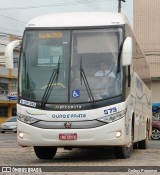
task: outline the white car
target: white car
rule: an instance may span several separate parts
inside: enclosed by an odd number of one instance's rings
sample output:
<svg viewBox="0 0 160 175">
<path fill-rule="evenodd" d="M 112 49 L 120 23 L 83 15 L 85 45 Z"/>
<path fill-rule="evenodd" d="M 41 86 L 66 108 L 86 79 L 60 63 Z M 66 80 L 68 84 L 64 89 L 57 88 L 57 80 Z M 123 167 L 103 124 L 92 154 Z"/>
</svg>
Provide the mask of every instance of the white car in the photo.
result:
<svg viewBox="0 0 160 175">
<path fill-rule="evenodd" d="M 17 116 L 13 116 L 9 118 L 2 124 L 1 123 L 0 129 L 1 133 L 10 132 L 15 132 L 16 134 L 17 130 Z"/>
</svg>

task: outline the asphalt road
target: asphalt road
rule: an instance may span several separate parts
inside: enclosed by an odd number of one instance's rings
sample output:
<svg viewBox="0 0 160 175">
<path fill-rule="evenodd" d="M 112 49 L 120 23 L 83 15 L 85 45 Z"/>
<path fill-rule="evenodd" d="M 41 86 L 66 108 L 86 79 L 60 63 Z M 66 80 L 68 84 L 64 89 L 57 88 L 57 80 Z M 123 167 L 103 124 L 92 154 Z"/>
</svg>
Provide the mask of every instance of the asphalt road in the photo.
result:
<svg viewBox="0 0 160 175">
<path fill-rule="evenodd" d="M 130 159 L 116 159 L 111 149 L 81 149 L 66 150 L 59 148 L 56 155 L 54 159 L 50 160 L 39 160 L 35 155 L 32 147 L 21 147 L 17 145 L 16 138 L 16 133 L 6 133 L 4 134 L 0 134 L 0 165 L 7 166 L 7 167 L 12 166 L 33 166 L 37 167 L 43 166 L 50 167 L 55 168 L 53 167 L 58 167 L 57 172 L 54 172 L 54 174 L 58 174 L 65 175 L 71 174 L 78 175 L 82 174 L 85 175 L 92 174 L 99 175 L 108 174 L 112 175 L 119 174 L 138 174 L 135 172 L 117 172 L 119 171 L 123 170 L 123 167 L 129 167 L 134 168 L 131 166 L 153 166 L 154 170 L 156 166 L 160 166 L 160 141 L 155 141 L 149 140 L 148 149 L 144 150 L 135 149 Z M 94 170 L 102 167 L 100 166 L 114 169 L 115 172 L 104 172 L 101 169 L 100 172 L 94 172 Z M 91 172 L 81 172 L 84 167 L 88 167 Z M 78 172 L 72 173 L 76 170 L 75 167 L 79 168 Z M 66 166 L 70 168 L 66 171 Z M 14 175 L 21 173 L 12 173 Z M 160 174 L 151 172 L 153 173 L 150 174 Z M 53 174 L 47 172 L 46 174 Z M 42 174 L 44 173 L 37 173 Z"/>
</svg>

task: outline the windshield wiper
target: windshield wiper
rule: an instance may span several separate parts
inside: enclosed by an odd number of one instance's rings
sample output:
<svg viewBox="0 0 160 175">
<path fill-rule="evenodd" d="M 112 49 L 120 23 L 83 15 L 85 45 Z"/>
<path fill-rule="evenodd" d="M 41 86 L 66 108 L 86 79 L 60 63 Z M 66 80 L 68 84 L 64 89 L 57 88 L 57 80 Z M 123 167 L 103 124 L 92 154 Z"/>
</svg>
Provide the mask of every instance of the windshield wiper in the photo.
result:
<svg viewBox="0 0 160 175">
<path fill-rule="evenodd" d="M 82 66 L 82 56 L 80 59 L 80 80 L 82 85 L 82 78 L 84 82 L 84 86 L 85 85 L 90 101 L 92 106 L 95 107 L 96 105 L 96 103 L 93 95 L 90 87 L 86 76 L 84 70 Z"/>
<path fill-rule="evenodd" d="M 45 91 L 42 98 L 40 107 L 42 108 L 40 109 L 44 109 L 50 95 L 54 86 L 57 85 L 59 73 L 60 65 L 60 58 L 59 56 L 58 65 L 57 63 L 57 68 L 53 70 L 52 74 L 51 75 L 50 79 L 48 83 Z"/>
</svg>

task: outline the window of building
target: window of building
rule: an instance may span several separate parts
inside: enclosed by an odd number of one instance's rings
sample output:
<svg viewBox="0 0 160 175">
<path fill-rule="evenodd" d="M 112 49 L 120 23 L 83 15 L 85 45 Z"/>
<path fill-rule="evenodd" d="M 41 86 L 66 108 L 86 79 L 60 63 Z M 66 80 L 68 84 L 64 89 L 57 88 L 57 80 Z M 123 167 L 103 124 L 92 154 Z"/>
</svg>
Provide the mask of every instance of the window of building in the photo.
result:
<svg viewBox="0 0 160 175">
<path fill-rule="evenodd" d="M 6 95 L 8 92 L 8 85 L 9 84 L 5 83 L 0 82 L 0 95 L 3 95 L 1 94 Z"/>
<path fill-rule="evenodd" d="M 17 89 L 17 79 L 13 80 L 12 81 L 12 88 L 11 86 L 12 91 L 15 91 L 16 93 Z"/>
<path fill-rule="evenodd" d="M 0 106 L 0 117 L 8 117 L 8 107 L 6 107 L 2 106 L 1 108 Z"/>
<path fill-rule="evenodd" d="M 18 57 L 14 57 L 13 60 L 14 68 L 17 68 L 18 66 L 18 62 L 19 58 Z"/>
</svg>

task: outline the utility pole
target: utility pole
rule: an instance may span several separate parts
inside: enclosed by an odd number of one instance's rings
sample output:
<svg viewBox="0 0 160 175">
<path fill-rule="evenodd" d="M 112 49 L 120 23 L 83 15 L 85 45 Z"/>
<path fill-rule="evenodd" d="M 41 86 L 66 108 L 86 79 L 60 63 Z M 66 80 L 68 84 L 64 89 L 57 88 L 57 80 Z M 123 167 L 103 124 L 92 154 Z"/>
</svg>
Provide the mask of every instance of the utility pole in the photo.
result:
<svg viewBox="0 0 160 175">
<path fill-rule="evenodd" d="M 125 0 L 117 0 L 119 1 L 118 6 L 118 13 L 121 13 L 121 3 L 122 1 L 125 2 L 127 1 Z"/>
</svg>

